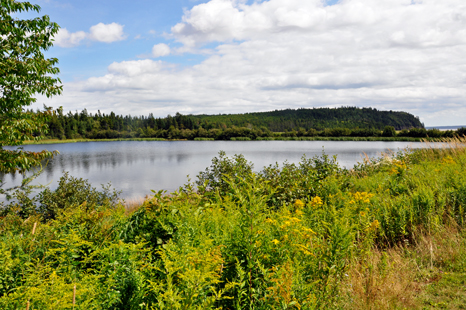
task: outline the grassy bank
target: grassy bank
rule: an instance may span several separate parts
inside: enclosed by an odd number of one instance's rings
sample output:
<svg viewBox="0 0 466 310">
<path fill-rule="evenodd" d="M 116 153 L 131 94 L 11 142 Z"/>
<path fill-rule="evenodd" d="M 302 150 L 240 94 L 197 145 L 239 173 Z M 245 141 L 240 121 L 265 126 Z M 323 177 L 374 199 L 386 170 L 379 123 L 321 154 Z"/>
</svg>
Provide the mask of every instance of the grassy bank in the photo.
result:
<svg viewBox="0 0 466 310">
<path fill-rule="evenodd" d="M 232 141 L 269 141 L 273 140 L 278 141 L 390 141 L 413 142 L 418 142 L 426 139 L 421 138 L 403 137 L 258 137 L 257 139 L 253 140 L 247 137 L 235 137 L 230 139 Z M 24 144 L 57 144 L 66 143 L 89 142 L 101 142 L 124 141 L 186 141 L 186 139 L 175 139 L 153 138 L 119 138 L 117 139 L 65 139 L 61 140 L 57 139 L 45 139 L 37 141 L 25 141 Z M 213 141 L 216 139 L 210 138 L 195 138 L 194 141 Z M 433 142 L 436 139 L 432 139 Z"/>
<path fill-rule="evenodd" d="M 61 139 L 63 140 L 57 139 L 44 139 L 37 141 L 25 141 L 24 144 L 58 144 L 67 143 L 88 142 L 103 142 L 124 141 L 168 141 L 168 140 L 161 138 L 120 138 L 116 139 Z M 173 141 L 184 141 L 182 140 L 170 140 Z"/>
<path fill-rule="evenodd" d="M 298 165 L 285 163 L 281 166 L 269 166 L 259 173 L 253 173 L 251 164 L 240 155 L 228 159 L 223 152 L 211 161 L 213 165 L 200 174 L 195 184 L 188 184 L 169 195 L 158 192 L 141 203 L 128 207 L 116 201 L 116 193 L 92 189 L 86 181 L 64 176 L 57 191 L 46 190 L 32 201 L 18 193 L 19 202 L 5 207 L 0 226 L 0 309 L 61 309 L 408 309 L 465 308 L 466 248 L 465 222 L 466 188 L 466 163 L 465 140 L 451 140 L 449 148 L 420 150 L 367 161 L 350 170 L 340 170 L 334 158 L 325 156 L 302 160 Z"/>
</svg>

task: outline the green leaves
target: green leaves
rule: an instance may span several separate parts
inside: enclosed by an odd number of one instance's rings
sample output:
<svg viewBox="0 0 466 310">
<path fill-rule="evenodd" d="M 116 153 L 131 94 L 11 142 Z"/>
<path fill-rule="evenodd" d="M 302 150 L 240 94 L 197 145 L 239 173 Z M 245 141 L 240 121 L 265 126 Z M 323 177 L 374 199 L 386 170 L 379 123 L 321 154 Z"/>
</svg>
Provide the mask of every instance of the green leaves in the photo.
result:
<svg viewBox="0 0 466 310">
<path fill-rule="evenodd" d="M 6 151 L 1 148 L 6 145 L 20 145 L 27 140 L 37 140 L 41 133 L 47 130 L 45 123 L 50 114 L 49 110 L 35 114 L 24 110 L 25 106 L 29 106 L 37 100 L 35 96 L 39 94 L 49 97 L 60 94 L 62 90 L 60 79 L 51 76 L 59 73 L 59 69 L 55 66 L 59 60 L 55 58 L 46 59 L 42 53 L 53 45 L 53 36 L 59 31 L 59 25 L 51 22 L 48 16 L 37 17 L 33 19 L 26 19 L 12 18 L 13 14 L 29 11 L 40 12 L 40 6 L 25 2 L 20 2 L 12 0 L 1 0 L 0 13 L 1 18 L 0 23 L 0 172 L 26 171 L 39 164 L 41 160 L 54 154 L 46 151 L 38 153 L 25 152 L 21 150 L 17 151 Z"/>
</svg>

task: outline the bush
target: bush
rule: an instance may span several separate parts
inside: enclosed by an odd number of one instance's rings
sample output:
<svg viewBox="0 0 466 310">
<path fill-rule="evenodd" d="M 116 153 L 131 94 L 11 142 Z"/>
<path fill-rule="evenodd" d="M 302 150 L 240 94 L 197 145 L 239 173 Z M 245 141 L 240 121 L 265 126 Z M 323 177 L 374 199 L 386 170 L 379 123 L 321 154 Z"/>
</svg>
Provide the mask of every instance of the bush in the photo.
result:
<svg viewBox="0 0 466 310">
<path fill-rule="evenodd" d="M 458 128 L 456 131 L 456 135 L 460 137 L 462 137 L 466 136 L 466 127 L 460 127 L 462 128 Z"/>
<path fill-rule="evenodd" d="M 230 188 L 229 183 L 225 179 L 226 177 L 230 177 L 234 180 L 238 180 L 241 178 L 247 178 L 252 172 L 253 164 L 245 159 L 243 155 L 236 155 L 231 159 L 227 157 L 224 151 L 220 151 L 219 156 L 212 159 L 212 164 L 204 172 L 200 172 L 197 177 L 199 179 L 195 182 L 201 192 L 218 190 L 223 195 L 227 193 Z"/>
<path fill-rule="evenodd" d="M 396 132 L 394 127 L 392 126 L 386 126 L 383 131 L 382 136 L 387 137 L 392 137 L 396 136 Z"/>
<path fill-rule="evenodd" d="M 35 196 L 33 196 L 32 191 L 35 187 L 31 186 L 27 186 L 17 189 L 12 195 L 13 201 L 6 205 L 2 213 L 7 214 L 11 212 L 16 213 L 23 218 L 27 218 L 38 213 L 44 221 L 55 219 L 58 214 L 72 206 L 84 205 L 87 210 L 91 210 L 98 206 L 106 205 L 107 206 L 114 205 L 118 202 L 120 192 L 111 189 L 111 184 L 102 185 L 102 191 L 99 191 L 95 188 L 86 180 L 70 176 L 68 172 L 64 172 L 64 175 L 60 179 L 58 187 L 53 191 L 47 188 Z"/>
<path fill-rule="evenodd" d="M 101 205 L 115 205 L 118 201 L 119 192 L 114 189 L 111 189 L 111 184 L 102 185 L 102 191 L 98 191 L 96 188 L 92 187 L 88 180 L 73 177 L 69 175 L 69 172 L 64 172 L 64 174 L 60 179 L 58 187 L 56 190 L 52 191 L 48 188 L 41 192 L 38 196 L 39 205 L 38 212 L 42 215 L 44 220 L 54 219 L 59 212 L 66 209 L 71 206 L 77 206 L 85 203 L 88 210 Z"/>
</svg>

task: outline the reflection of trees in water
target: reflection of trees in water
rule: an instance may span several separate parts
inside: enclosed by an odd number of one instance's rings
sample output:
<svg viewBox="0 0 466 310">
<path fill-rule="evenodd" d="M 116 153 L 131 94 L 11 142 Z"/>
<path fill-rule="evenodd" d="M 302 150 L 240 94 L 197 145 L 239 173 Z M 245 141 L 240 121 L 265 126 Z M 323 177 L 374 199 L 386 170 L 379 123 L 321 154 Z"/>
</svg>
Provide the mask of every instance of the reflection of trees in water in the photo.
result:
<svg viewBox="0 0 466 310">
<path fill-rule="evenodd" d="M 3 183 L 7 183 L 8 181 L 6 180 L 11 179 L 11 182 L 13 182 L 22 175 L 20 175 L 20 174 L 16 172 L 17 173 L 6 173 L 0 172 L 0 179 Z M 24 178 L 25 176 L 21 177 Z"/>
<path fill-rule="evenodd" d="M 185 153 L 172 153 L 168 155 L 168 161 L 171 162 L 181 163 L 188 160 L 191 156 Z"/>
<path fill-rule="evenodd" d="M 45 174 L 48 179 L 52 178 L 53 174 L 52 160 L 50 161 L 49 161 L 43 169 L 43 173 L 45 173 Z"/>
<path fill-rule="evenodd" d="M 179 153 L 175 152 L 154 154 L 154 152 L 143 150 L 143 152 L 139 152 L 130 150 L 126 150 L 119 152 L 100 152 L 92 154 L 92 153 L 65 154 L 63 153 L 52 159 L 44 170 L 46 171 L 47 177 L 52 177 L 52 175 L 58 171 L 81 171 L 88 175 L 93 169 L 102 170 L 114 170 L 124 165 L 130 166 L 139 164 L 143 162 L 147 162 L 151 165 L 166 161 L 171 162 L 181 163 L 187 160 L 191 157 L 188 153 Z"/>
</svg>

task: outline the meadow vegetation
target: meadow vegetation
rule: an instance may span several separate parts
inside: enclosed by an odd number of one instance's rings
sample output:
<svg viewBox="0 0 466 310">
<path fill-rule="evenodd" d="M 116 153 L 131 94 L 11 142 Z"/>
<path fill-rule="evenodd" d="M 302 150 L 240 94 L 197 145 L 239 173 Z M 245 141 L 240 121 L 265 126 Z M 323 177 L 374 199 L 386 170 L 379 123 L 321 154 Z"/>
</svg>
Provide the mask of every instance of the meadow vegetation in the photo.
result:
<svg viewBox="0 0 466 310">
<path fill-rule="evenodd" d="M 299 164 L 284 163 L 265 167 L 259 172 L 240 154 L 228 159 L 222 151 L 193 183 L 188 183 L 174 193 L 155 192 L 145 200 L 130 206 L 118 200 L 118 194 L 108 186 L 98 191 L 86 181 L 64 174 L 57 191 L 46 189 L 32 199 L 20 189 L 12 194 L 15 200 L 3 206 L 0 224 L 0 309 L 325 309 L 427 309 L 439 307 L 454 309 L 465 308 L 466 252 L 465 218 L 466 192 L 466 138 L 444 141 L 441 148 L 432 143 L 430 148 L 389 154 L 378 159 L 366 159 L 351 170 L 340 170 L 335 157 L 324 155 L 312 158 L 303 157 Z"/>
</svg>

